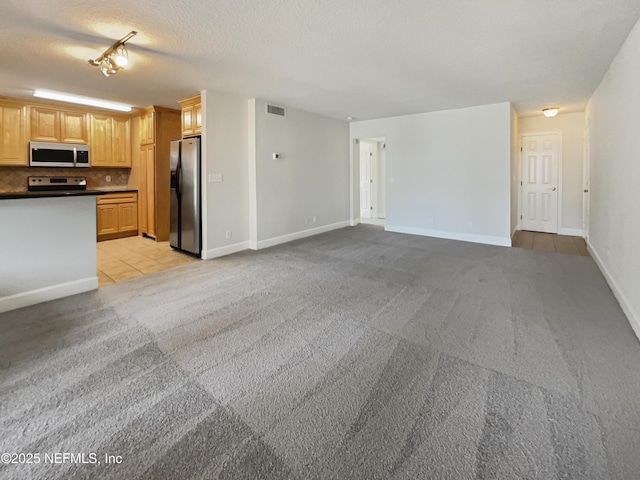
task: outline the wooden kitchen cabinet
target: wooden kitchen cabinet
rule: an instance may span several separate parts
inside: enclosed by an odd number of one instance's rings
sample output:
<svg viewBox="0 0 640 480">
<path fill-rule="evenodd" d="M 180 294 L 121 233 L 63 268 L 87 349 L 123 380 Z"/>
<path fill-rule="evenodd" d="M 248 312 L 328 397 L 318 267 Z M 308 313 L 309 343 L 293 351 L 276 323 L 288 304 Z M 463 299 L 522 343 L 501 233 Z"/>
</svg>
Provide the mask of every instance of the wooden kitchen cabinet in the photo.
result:
<svg viewBox="0 0 640 480">
<path fill-rule="evenodd" d="M 18 165 L 25 166 L 29 164 L 28 147 L 28 135 L 27 131 L 28 121 L 28 107 L 17 103 L 3 102 L 0 105 L 0 165 Z"/>
<path fill-rule="evenodd" d="M 188 98 L 177 101 L 181 106 L 181 120 L 182 138 L 186 138 L 192 136 L 200 135 L 202 128 L 201 98 L 199 94 Z"/>
<path fill-rule="evenodd" d="M 117 233 L 118 231 L 118 205 L 114 204 L 100 205 L 98 202 L 97 209 L 97 233 L 99 238 L 101 235 Z"/>
<path fill-rule="evenodd" d="M 144 113 L 140 118 L 140 140 L 141 145 L 151 144 L 155 142 L 155 116 L 154 107 L 149 107 L 151 108 L 146 109 Z"/>
<path fill-rule="evenodd" d="M 120 117 L 113 117 L 109 115 L 90 114 L 90 161 L 92 167 L 121 167 L 128 168 L 132 167 L 131 156 L 130 123 L 130 118 Z"/>
<path fill-rule="evenodd" d="M 156 211 L 155 187 L 156 183 L 155 178 L 155 149 L 154 145 L 147 145 L 141 147 L 142 184 L 140 193 L 142 198 L 141 205 L 141 229 L 142 233 L 152 237 L 156 237 L 155 225 Z"/>
<path fill-rule="evenodd" d="M 180 139 L 181 111 L 154 106 L 149 108 L 139 117 L 140 125 L 140 231 L 144 235 L 154 238 L 158 241 L 165 241 L 169 239 L 170 207 L 170 170 L 169 161 L 171 141 Z M 153 143 L 149 143 L 149 132 L 153 132 Z"/>
<path fill-rule="evenodd" d="M 67 143 L 75 143 L 84 144 L 88 143 L 87 124 L 86 114 L 66 111 L 60 111 L 60 141 Z"/>
<path fill-rule="evenodd" d="M 135 192 L 117 192 L 100 196 L 97 200 L 97 236 L 99 241 L 130 236 L 134 236 L 138 234 L 138 194 Z"/>
<path fill-rule="evenodd" d="M 88 143 L 88 134 L 86 114 L 81 112 L 62 110 L 46 107 L 35 106 L 31 108 L 31 140 L 36 141 L 58 142 L 69 143 L 79 143 L 84 144 Z"/>
<path fill-rule="evenodd" d="M 111 130 L 112 120 L 111 116 L 105 115 L 98 115 L 92 114 L 90 117 L 90 163 L 92 167 L 99 166 L 112 166 L 112 153 Z"/>
<path fill-rule="evenodd" d="M 112 165 L 115 167 L 122 167 L 129 168 L 132 166 L 131 135 L 130 128 L 131 120 L 126 117 L 112 117 Z"/>
</svg>

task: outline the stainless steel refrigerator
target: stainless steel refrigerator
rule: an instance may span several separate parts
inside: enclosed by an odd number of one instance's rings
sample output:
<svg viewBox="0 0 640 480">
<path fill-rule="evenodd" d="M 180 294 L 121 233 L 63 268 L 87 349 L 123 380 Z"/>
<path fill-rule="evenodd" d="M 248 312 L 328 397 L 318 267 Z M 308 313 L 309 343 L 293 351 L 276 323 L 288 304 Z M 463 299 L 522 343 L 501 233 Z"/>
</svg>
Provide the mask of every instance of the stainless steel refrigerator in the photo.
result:
<svg viewBox="0 0 640 480">
<path fill-rule="evenodd" d="M 200 137 L 195 137 L 171 142 L 170 158 L 171 178 L 170 207 L 170 246 L 199 256 L 201 252 L 201 186 Z"/>
</svg>

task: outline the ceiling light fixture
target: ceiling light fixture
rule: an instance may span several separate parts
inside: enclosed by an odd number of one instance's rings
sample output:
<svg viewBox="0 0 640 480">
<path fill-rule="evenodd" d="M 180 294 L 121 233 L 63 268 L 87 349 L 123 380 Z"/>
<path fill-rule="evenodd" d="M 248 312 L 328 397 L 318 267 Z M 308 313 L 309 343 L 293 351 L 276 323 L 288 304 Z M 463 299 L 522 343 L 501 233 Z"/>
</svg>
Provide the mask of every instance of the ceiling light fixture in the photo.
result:
<svg viewBox="0 0 640 480">
<path fill-rule="evenodd" d="M 558 114 L 559 108 L 557 107 L 549 107 L 551 108 L 546 108 L 542 110 L 543 114 L 548 118 L 550 118 L 554 117 Z"/>
<path fill-rule="evenodd" d="M 117 73 L 119 70 L 124 68 L 128 63 L 128 53 L 125 47 L 125 43 L 138 33 L 135 31 L 131 31 L 131 32 L 108 48 L 102 55 L 95 59 L 91 59 L 88 61 L 91 65 L 100 67 L 101 73 L 105 76 L 109 76 Z"/>
<path fill-rule="evenodd" d="M 34 97 L 73 103 L 92 106 L 125 112 L 129 112 L 133 109 L 130 105 L 93 98 L 46 90 L 36 89 L 33 94 Z"/>
</svg>

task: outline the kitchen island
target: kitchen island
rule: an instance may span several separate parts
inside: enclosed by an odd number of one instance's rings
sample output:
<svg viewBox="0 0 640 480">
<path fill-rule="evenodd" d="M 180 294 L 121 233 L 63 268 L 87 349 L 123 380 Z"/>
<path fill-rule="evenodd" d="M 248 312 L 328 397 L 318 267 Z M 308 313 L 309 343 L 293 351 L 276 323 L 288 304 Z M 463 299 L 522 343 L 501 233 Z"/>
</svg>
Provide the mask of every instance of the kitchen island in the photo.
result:
<svg viewBox="0 0 640 480">
<path fill-rule="evenodd" d="M 98 281 L 96 274 L 96 196 L 105 193 L 100 191 L 82 190 L 78 191 L 16 192 L 0 193 L 0 312 L 7 311 L 42 302 L 97 289 Z"/>
</svg>

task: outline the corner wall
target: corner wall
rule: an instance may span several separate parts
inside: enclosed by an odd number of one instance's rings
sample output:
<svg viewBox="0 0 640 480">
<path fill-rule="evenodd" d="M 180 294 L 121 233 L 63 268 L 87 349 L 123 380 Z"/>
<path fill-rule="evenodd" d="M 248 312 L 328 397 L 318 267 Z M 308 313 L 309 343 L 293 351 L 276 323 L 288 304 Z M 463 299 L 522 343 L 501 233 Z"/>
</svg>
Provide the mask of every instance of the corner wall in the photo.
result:
<svg viewBox="0 0 640 480">
<path fill-rule="evenodd" d="M 519 193 L 520 195 L 519 184 L 520 140 L 518 118 L 514 108 L 510 107 L 510 114 L 511 146 L 511 161 L 510 165 L 511 185 L 511 214 L 510 231 L 512 236 L 519 226 Z"/>
<path fill-rule="evenodd" d="M 252 172 L 249 190 L 255 192 L 253 223 L 250 242 L 251 248 L 262 248 L 349 225 L 349 140 L 347 123 L 287 107 L 285 116 L 266 114 L 266 101 L 256 99 L 249 101 L 249 130 L 255 139 L 249 138 L 250 150 L 248 171 Z M 278 153 L 281 158 L 274 160 L 273 153 Z"/>
<path fill-rule="evenodd" d="M 511 107 L 509 102 L 476 107 L 356 122 L 350 124 L 351 146 L 357 138 L 386 137 L 386 230 L 498 245 L 510 246 L 511 202 L 510 176 L 511 166 Z M 352 155 L 352 185 L 356 184 L 354 176 L 358 174 Z M 354 202 L 357 192 L 352 194 L 352 216 Z"/>
<path fill-rule="evenodd" d="M 584 134 L 585 116 L 583 112 L 578 113 L 560 114 L 552 118 L 547 118 L 541 115 L 534 117 L 527 117 L 519 119 L 519 129 L 521 135 L 538 133 L 555 132 L 562 132 L 562 175 L 560 217 L 561 222 L 558 226 L 558 233 L 567 235 L 582 236 L 583 232 L 583 174 L 584 152 Z"/>
<path fill-rule="evenodd" d="M 640 74 L 640 21 L 633 29 L 588 104 L 586 116 L 590 124 L 590 191 L 589 248 L 627 316 L 636 334 L 640 339 L 640 187 L 640 144 L 637 139 L 640 128 L 640 90 L 637 85 Z"/>
<path fill-rule="evenodd" d="M 247 249 L 249 237 L 249 185 L 247 165 L 248 147 L 248 125 L 247 98 L 205 90 L 201 92 L 203 124 L 202 145 L 202 193 L 203 241 L 202 258 L 209 259 Z M 222 183 L 208 183 L 208 174 L 222 174 Z M 227 239 L 227 232 L 231 232 L 231 237 Z"/>
</svg>

